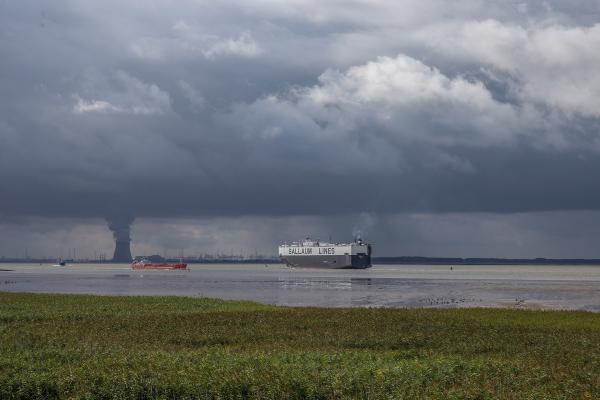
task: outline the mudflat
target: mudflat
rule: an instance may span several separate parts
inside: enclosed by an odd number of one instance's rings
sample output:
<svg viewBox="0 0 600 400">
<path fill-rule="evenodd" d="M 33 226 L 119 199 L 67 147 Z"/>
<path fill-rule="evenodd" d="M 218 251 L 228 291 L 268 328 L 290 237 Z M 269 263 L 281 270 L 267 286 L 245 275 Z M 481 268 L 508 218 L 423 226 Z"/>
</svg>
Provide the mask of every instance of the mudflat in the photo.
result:
<svg viewBox="0 0 600 400">
<path fill-rule="evenodd" d="M 505 265 L 467 266 L 435 265 L 377 265 L 365 270 L 343 270 L 291 269 L 279 264 L 192 264 L 189 271 L 145 271 L 133 270 L 127 264 L 75 264 L 62 267 L 48 265 L 2 264 L 0 268 L 13 270 L 0 272 L 0 290 L 14 292 L 71 293 L 113 295 L 168 295 L 257 301 L 261 303 L 277 305 L 329 307 L 412 307 L 425 308 L 490 307 L 538 309 L 562 309 L 600 311 L 600 266 Z"/>
</svg>

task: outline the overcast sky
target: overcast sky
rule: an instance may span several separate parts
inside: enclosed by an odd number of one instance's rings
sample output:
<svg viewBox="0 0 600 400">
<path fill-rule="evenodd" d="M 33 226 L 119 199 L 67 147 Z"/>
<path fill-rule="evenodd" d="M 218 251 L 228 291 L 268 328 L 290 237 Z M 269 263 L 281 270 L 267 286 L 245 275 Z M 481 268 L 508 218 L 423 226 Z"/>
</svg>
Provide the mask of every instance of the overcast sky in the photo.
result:
<svg viewBox="0 0 600 400">
<path fill-rule="evenodd" d="M 277 242 L 309 235 L 348 240 L 359 230 L 379 254 L 532 257 L 600 257 L 600 1 L 537 1 L 429 0 L 391 1 L 243 0 L 208 1 L 132 0 L 128 1 L 0 0 L 0 255 L 56 255 L 77 247 L 82 256 L 112 252 L 112 237 L 103 218 L 134 218 L 133 254 L 184 251 L 189 254 L 222 251 L 275 253 Z"/>
</svg>

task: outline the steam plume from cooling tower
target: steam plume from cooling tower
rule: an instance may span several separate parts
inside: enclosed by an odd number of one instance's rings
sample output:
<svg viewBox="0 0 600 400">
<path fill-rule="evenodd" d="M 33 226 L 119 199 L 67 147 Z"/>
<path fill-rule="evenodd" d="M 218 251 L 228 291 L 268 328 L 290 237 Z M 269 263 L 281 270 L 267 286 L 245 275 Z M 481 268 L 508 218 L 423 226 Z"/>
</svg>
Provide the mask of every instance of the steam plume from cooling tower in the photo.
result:
<svg viewBox="0 0 600 400">
<path fill-rule="evenodd" d="M 112 261 L 115 262 L 121 262 L 128 263 L 132 261 L 132 257 L 130 247 L 131 238 L 130 233 L 131 224 L 133 223 L 134 217 L 130 215 L 113 215 L 106 218 L 109 228 L 112 232 L 115 242 L 115 249 Z"/>
</svg>

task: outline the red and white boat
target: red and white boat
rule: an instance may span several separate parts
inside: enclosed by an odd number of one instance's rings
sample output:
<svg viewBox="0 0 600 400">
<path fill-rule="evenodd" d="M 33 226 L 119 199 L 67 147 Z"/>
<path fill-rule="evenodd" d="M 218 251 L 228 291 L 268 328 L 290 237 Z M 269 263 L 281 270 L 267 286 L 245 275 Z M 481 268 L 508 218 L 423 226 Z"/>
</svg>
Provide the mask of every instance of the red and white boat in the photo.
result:
<svg viewBox="0 0 600 400">
<path fill-rule="evenodd" d="M 131 269 L 144 269 L 167 270 L 187 270 L 187 264 L 182 262 L 178 263 L 155 263 L 148 261 L 150 260 L 142 259 L 140 260 L 134 260 L 131 265 Z"/>
</svg>

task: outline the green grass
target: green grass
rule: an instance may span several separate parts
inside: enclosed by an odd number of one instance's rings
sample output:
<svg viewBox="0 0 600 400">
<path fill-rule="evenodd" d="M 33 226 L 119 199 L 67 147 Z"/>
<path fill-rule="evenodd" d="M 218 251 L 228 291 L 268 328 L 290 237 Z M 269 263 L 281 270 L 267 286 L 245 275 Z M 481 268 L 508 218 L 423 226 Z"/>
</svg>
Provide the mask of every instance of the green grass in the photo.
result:
<svg viewBox="0 0 600 400">
<path fill-rule="evenodd" d="M 524 311 L 495 309 L 342 309 L 273 307 L 250 302 L 170 297 L 118 297 L 0 293 L 0 399 L 65 398 L 106 399 L 187 398 L 214 399 L 345 398 L 536 399 L 600 398 L 600 315 L 581 312 Z"/>
</svg>

